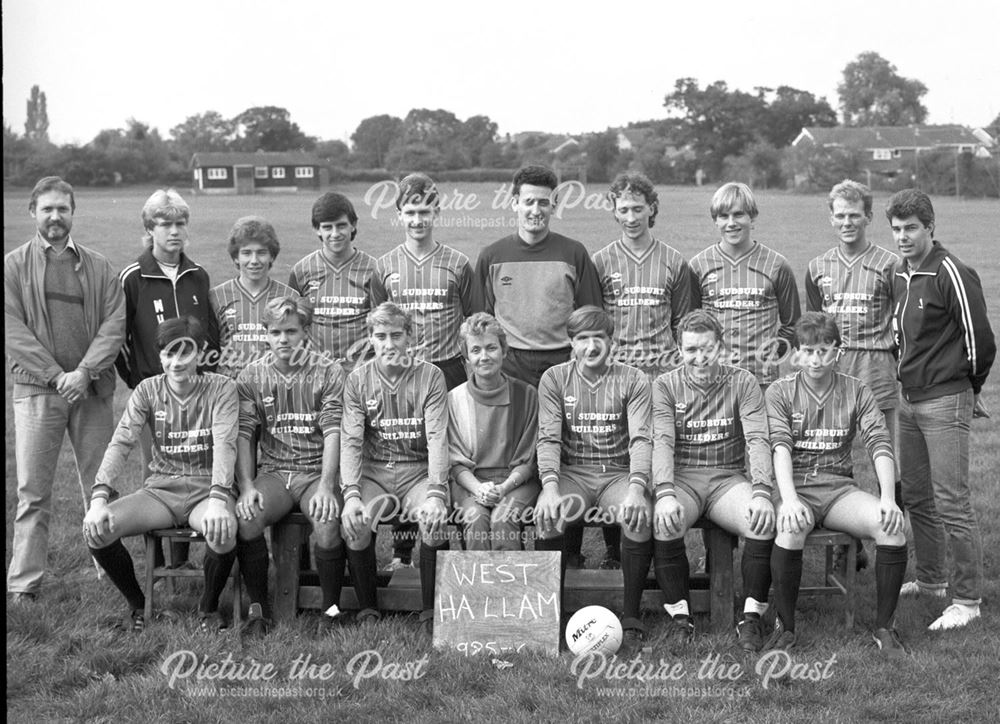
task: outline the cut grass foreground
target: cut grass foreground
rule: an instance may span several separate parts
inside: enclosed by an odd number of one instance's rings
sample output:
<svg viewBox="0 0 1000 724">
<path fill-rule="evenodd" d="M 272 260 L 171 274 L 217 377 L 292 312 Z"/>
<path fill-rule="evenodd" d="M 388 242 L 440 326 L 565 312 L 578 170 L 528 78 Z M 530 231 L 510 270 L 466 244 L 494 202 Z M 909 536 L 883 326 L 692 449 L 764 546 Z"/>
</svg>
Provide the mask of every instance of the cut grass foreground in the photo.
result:
<svg viewBox="0 0 1000 724">
<path fill-rule="evenodd" d="M 98 580 L 79 533 L 83 510 L 68 444 L 61 453 L 54 499 L 49 573 L 38 604 L 7 609 L 7 709 L 11 721 L 178 722 L 325 721 L 333 718 L 362 721 L 749 721 L 987 721 L 1000 719 L 1000 639 L 996 606 L 1000 585 L 1000 499 L 997 494 L 1000 447 L 996 382 L 989 382 L 983 395 L 995 418 L 974 423 L 972 438 L 973 501 L 984 535 L 986 587 L 982 619 L 961 632 L 933 633 L 925 630 L 944 605 L 928 599 L 905 599 L 899 605 L 897 625 L 914 656 L 897 664 L 879 659 L 868 634 L 874 611 L 874 572 L 859 573 L 858 617 L 853 631 L 844 631 L 839 601 L 802 598 L 799 608 L 800 643 L 792 658 L 807 678 L 778 683 L 756 672 L 757 659 L 735 652 L 733 635 L 700 635 L 682 655 L 671 654 L 663 640 L 662 614 L 648 612 L 651 651 L 641 657 L 650 675 L 644 683 L 610 667 L 582 680 L 568 652 L 554 660 L 532 655 L 502 657 L 513 666 L 499 668 L 487 658 L 435 652 L 412 616 L 390 616 L 376 625 L 343 627 L 320 637 L 315 614 L 305 613 L 260 641 L 243 642 L 234 630 L 207 637 L 199 633 L 194 613 L 199 585 L 184 585 L 172 600 L 158 588 L 157 604 L 180 613 L 174 620 L 156 620 L 138 637 L 113 630 L 111 623 L 125 612 L 123 601 L 106 580 Z M 219 282 L 231 273 L 224 240 L 233 220 L 244 213 L 261 213 L 274 222 L 284 247 L 274 275 L 284 280 L 292 263 L 317 246 L 307 220 L 314 193 L 287 196 L 186 197 L 192 205 L 192 254 Z M 1000 326 L 1000 267 L 994 257 L 998 203 L 935 199 L 940 238 L 982 275 L 994 327 Z M 74 237 L 103 251 L 118 268 L 139 254 L 139 210 L 151 188 L 78 193 Z M 786 253 L 800 281 L 808 259 L 833 244 L 823 198 L 763 193 L 757 237 Z M 706 209 L 712 189 L 661 189 L 661 211 L 655 231 L 689 257 L 716 238 Z M 459 187 L 459 193 L 479 195 L 480 208 L 442 213 L 465 224 L 443 225 L 437 237 L 476 258 L 479 248 L 510 230 L 510 212 L 491 208 L 496 189 L 486 184 Z M 377 255 L 398 242 L 401 233 L 384 209 L 373 218 L 362 186 L 346 188 L 361 214 L 358 243 Z M 593 252 L 616 234 L 609 212 L 578 205 L 552 227 L 582 240 Z M 33 233 L 25 192 L 5 194 L 5 252 Z M 17 499 L 10 384 L 6 384 L 6 504 L 7 562 Z M 273 678 L 232 682 L 217 676 L 228 667 L 272 666 Z M 873 239 L 890 249 L 893 245 L 877 199 Z M 597 531 L 588 531 L 584 552 L 596 563 L 603 548 Z M 141 572 L 143 562 L 137 540 L 128 543 Z M 360 670 L 370 675 L 379 656 L 384 667 L 371 678 L 356 679 Z M 128 391 L 119 385 L 115 408 L 120 412 Z M 127 479 L 135 481 L 139 462 L 131 460 Z M 817 575 L 819 560 L 810 560 L 805 575 Z M 677 665 L 674 679 L 665 678 L 665 668 Z M 379 558 L 389 556 L 383 533 Z M 410 680 L 381 678 L 394 673 Z"/>
</svg>

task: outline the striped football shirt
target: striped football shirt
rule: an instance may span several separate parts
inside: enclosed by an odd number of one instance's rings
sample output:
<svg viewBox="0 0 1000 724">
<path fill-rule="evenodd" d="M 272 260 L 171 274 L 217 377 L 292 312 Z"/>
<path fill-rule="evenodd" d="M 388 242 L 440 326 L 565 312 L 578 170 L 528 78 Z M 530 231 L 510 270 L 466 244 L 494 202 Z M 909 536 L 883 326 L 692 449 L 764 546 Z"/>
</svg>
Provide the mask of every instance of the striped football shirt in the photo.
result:
<svg viewBox="0 0 1000 724">
<path fill-rule="evenodd" d="M 272 279 L 258 294 L 251 294 L 236 277 L 220 284 L 210 290 L 210 302 L 219 322 L 221 351 L 218 372 L 235 379 L 239 373 L 247 364 L 263 355 L 268 349 L 266 330 L 261 320 L 266 304 L 276 297 L 299 297 L 290 287 Z"/>
<path fill-rule="evenodd" d="M 449 470 L 447 392 L 443 374 L 436 366 L 415 359 L 395 382 L 390 382 L 379 369 L 378 360 L 372 360 L 354 369 L 348 376 L 344 388 L 341 446 L 341 475 L 344 498 L 360 497 L 360 483 L 363 465 L 420 462 L 427 463 L 430 488 L 428 495 L 446 500 Z"/>
<path fill-rule="evenodd" d="M 289 285 L 295 292 L 309 299 L 313 307 L 312 339 L 317 349 L 336 359 L 346 359 L 355 362 L 365 357 L 368 346 L 366 324 L 367 315 L 373 308 L 374 288 L 376 281 L 376 259 L 358 248 L 352 257 L 338 266 L 331 263 L 321 249 L 306 256 L 294 265 L 290 274 Z"/>
<path fill-rule="evenodd" d="M 751 373 L 740 368 L 722 365 L 717 377 L 705 384 L 694 381 L 683 366 L 659 377 L 653 384 L 653 474 L 658 497 L 672 492 L 675 468 L 712 468 L 742 470 L 746 468 L 746 455 L 749 451 L 749 477 L 755 488 L 766 487 L 769 491 L 773 486 L 773 474 L 765 406 L 759 383 Z"/>
<path fill-rule="evenodd" d="M 844 349 L 889 351 L 893 348 L 892 320 L 892 267 L 899 261 L 896 254 L 874 244 L 868 250 L 852 259 L 848 259 L 837 246 L 810 261 L 805 279 L 807 306 L 808 311 L 821 311 L 834 316 L 840 330 Z"/>
<path fill-rule="evenodd" d="M 782 445 L 791 451 L 793 470 L 797 473 L 825 472 L 853 478 L 851 450 L 854 438 L 860 435 L 872 459 L 881 456 L 893 457 L 893 447 L 883 414 L 869 389 L 857 378 L 835 372 L 833 385 L 825 394 L 818 396 L 808 387 L 801 371 L 782 378 L 767 388 L 765 395 L 772 450 Z"/>
<path fill-rule="evenodd" d="M 539 385 L 539 429 L 537 447 L 537 458 L 541 481 L 546 482 L 546 477 L 557 476 L 561 465 L 607 465 L 630 470 L 631 476 L 644 484 L 648 484 L 652 453 L 651 432 L 651 396 L 649 379 L 637 368 L 612 361 L 598 381 L 590 382 L 583 375 L 573 359 L 545 370 Z"/>
<path fill-rule="evenodd" d="M 244 368 L 237 380 L 239 399 L 239 436 L 251 441 L 259 424 L 261 431 L 259 469 L 265 471 L 291 471 L 316 472 L 322 469 L 325 436 L 332 433 L 340 434 L 344 375 L 340 365 L 316 356 L 286 376 L 276 368 L 272 354 L 268 354 Z"/>
<path fill-rule="evenodd" d="M 380 284 L 374 301 L 376 305 L 384 301 L 390 301 L 412 314 L 414 329 L 414 352 L 418 358 L 433 362 L 452 359 L 461 355 L 459 329 L 464 320 L 473 310 L 473 272 L 467 255 L 439 243 L 433 252 L 418 260 L 402 243 L 378 259 L 377 267 Z"/>
<path fill-rule="evenodd" d="M 716 244 L 697 254 L 690 263 L 702 306 L 716 313 L 724 328 L 725 338 L 732 352 L 732 363 L 753 373 L 761 384 L 771 383 L 778 377 L 778 362 L 789 351 L 794 335 L 793 327 L 800 315 L 800 304 L 794 275 L 785 257 L 760 243 L 754 242 L 753 247 L 738 259 L 730 259 Z"/>
<path fill-rule="evenodd" d="M 680 253 L 671 247 L 654 239 L 650 247 L 640 254 L 636 254 L 619 238 L 596 253 L 594 259 L 602 289 L 604 307 L 613 317 L 615 329 L 615 344 L 614 359 L 638 367 L 647 373 L 667 370 L 677 366 L 675 332 L 678 322 L 693 306 L 690 268 Z"/>
<path fill-rule="evenodd" d="M 92 497 L 108 499 L 113 489 L 112 484 L 124 471 L 128 454 L 139 442 L 142 429 L 148 425 L 152 432 L 152 457 L 149 470 L 155 475 L 211 477 L 211 496 L 225 500 L 233 488 L 233 483 L 238 427 L 238 402 L 236 385 L 230 378 L 214 373 L 196 375 L 193 389 L 183 399 L 170 389 L 165 374 L 143 379 L 132 392 L 95 478 Z"/>
</svg>

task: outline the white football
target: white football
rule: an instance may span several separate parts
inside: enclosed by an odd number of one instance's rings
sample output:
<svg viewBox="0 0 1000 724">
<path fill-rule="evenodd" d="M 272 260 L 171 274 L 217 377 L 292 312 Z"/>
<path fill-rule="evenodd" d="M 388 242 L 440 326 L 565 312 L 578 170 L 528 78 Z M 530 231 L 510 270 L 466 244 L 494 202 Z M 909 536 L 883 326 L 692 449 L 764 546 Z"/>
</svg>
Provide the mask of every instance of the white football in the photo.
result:
<svg viewBox="0 0 1000 724">
<path fill-rule="evenodd" d="M 607 608 L 595 604 L 583 608 L 574 613 L 567 624 L 565 636 L 567 645 L 570 651 L 577 655 L 600 652 L 607 656 L 615 654 L 621 645 L 623 634 L 622 626 L 617 616 Z"/>
</svg>

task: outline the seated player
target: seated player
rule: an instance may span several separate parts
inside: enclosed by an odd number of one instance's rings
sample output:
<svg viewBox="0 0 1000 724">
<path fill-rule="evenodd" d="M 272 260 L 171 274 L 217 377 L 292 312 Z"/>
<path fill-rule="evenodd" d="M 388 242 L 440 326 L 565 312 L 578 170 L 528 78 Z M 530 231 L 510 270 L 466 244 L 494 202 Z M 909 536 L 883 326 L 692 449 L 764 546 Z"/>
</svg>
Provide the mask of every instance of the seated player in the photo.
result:
<svg viewBox="0 0 1000 724">
<path fill-rule="evenodd" d="M 341 481 L 344 501 L 342 528 L 360 608 L 358 621 L 379 618 L 376 595 L 376 564 L 374 531 L 378 523 L 400 511 L 405 519 L 417 518 L 421 537 L 419 564 L 422 595 L 421 623 L 428 632 L 432 630 L 437 551 L 448 548 L 446 529 L 448 494 L 447 396 L 443 374 L 436 366 L 413 358 L 408 351 L 412 338 L 412 318 L 395 304 L 384 301 L 368 316 L 367 325 L 375 357 L 352 371 L 345 382 L 341 447 Z"/>
<path fill-rule="evenodd" d="M 120 539 L 162 528 L 188 526 L 204 535 L 207 546 L 204 562 L 205 589 L 199 605 L 202 631 L 209 632 L 225 627 L 217 607 L 235 558 L 236 519 L 234 513 L 233 476 L 236 448 L 238 405 L 235 382 L 219 374 L 197 372 L 200 351 L 205 341 L 205 331 L 198 320 L 184 316 L 165 321 L 157 328 L 156 341 L 164 373 L 140 381 L 131 395 L 95 479 L 90 507 L 83 521 L 83 533 L 92 555 L 126 599 L 130 610 L 125 620 L 126 628 L 139 633 L 145 628 L 143 591 L 136 578 L 132 559 Z M 138 491 L 117 499 L 111 484 L 123 473 L 128 454 L 139 442 L 142 429 L 147 424 L 152 431 L 150 473 Z"/>
<path fill-rule="evenodd" d="M 463 523 L 467 550 L 520 550 L 522 514 L 526 507 L 533 505 L 540 491 L 535 460 L 538 396 L 535 388 L 502 372 L 502 363 L 507 351 L 506 333 L 492 315 L 480 312 L 466 320 L 459 330 L 462 351 L 469 365 L 471 378 L 448 393 L 449 443 L 452 480 L 452 499 Z"/>
<path fill-rule="evenodd" d="M 666 597 L 665 608 L 674 621 L 669 635 L 675 643 L 684 643 L 694 632 L 689 605 L 689 567 L 683 535 L 702 515 L 726 530 L 745 539 L 742 557 L 743 589 L 746 595 L 743 618 L 737 628 L 740 646 L 747 651 L 759 651 L 763 644 L 762 614 L 766 611 L 771 578 L 770 567 L 774 522 L 772 468 L 764 399 L 756 379 L 749 371 L 719 363 L 724 346 L 722 325 L 708 310 L 696 310 L 685 315 L 678 326 L 682 367 L 658 377 L 653 386 L 653 416 L 654 438 L 653 467 L 656 500 L 654 510 L 654 564 L 657 580 Z"/>
<path fill-rule="evenodd" d="M 884 418 L 871 391 L 857 379 L 836 371 L 842 340 L 834 318 L 819 312 L 806 312 L 795 326 L 797 350 L 793 358 L 799 370 L 769 386 L 766 396 L 774 469 L 778 491 L 776 535 L 771 564 L 775 591 L 776 627 L 765 648 L 786 650 L 796 643 L 794 614 L 802 574 L 802 552 L 807 534 L 816 526 L 846 532 L 857 538 L 874 538 L 876 545 L 876 618 L 873 639 L 884 654 L 895 659 L 907 653 L 892 623 L 907 563 L 907 551 L 903 528 L 903 516 L 894 499 L 895 467 L 891 440 Z M 872 459 L 881 492 L 879 498 L 861 490 L 854 482 L 851 456 L 854 434 L 860 434 Z"/>
<path fill-rule="evenodd" d="M 270 277 L 271 270 L 280 250 L 280 245 L 274 227 L 260 216 L 245 216 L 236 221 L 229 235 L 228 250 L 239 275 L 214 287 L 210 292 L 210 302 L 218 320 L 221 351 L 218 372 L 235 379 L 245 366 L 268 350 L 268 342 L 262 321 L 265 305 L 274 298 L 293 296 L 294 292 L 287 286 Z"/>
<path fill-rule="evenodd" d="M 638 369 L 610 359 L 614 328 L 610 315 L 598 306 L 586 305 L 570 313 L 566 327 L 575 358 L 544 371 L 539 388 L 539 427 L 537 454 L 542 490 L 536 505 L 535 522 L 538 533 L 535 549 L 562 551 L 565 569 L 564 533 L 568 525 L 579 523 L 587 510 L 596 509 L 601 516 L 622 528 L 622 568 L 624 580 L 624 652 L 635 650 L 646 634 L 639 617 L 639 604 L 652 557 L 651 526 L 652 503 L 648 488 L 652 448 L 650 432 L 650 384 L 646 376 Z"/>
<path fill-rule="evenodd" d="M 241 573 L 249 595 L 250 609 L 244 632 L 248 635 L 262 635 L 268 631 L 268 551 L 263 531 L 297 506 L 312 522 L 315 561 L 323 597 L 322 609 L 329 618 L 337 616 L 345 565 L 339 522 L 341 502 L 336 483 L 340 452 L 341 401 L 344 375 L 339 364 L 318 354 L 307 343 L 312 314 L 306 301 L 297 297 L 278 297 L 267 303 L 260 318 L 267 335 L 270 352 L 243 369 L 236 382 L 240 401 L 236 477 L 240 494 L 236 506 L 238 521 L 237 554 Z M 261 460 L 255 472 L 253 445 L 258 427 L 260 431 Z"/>
</svg>

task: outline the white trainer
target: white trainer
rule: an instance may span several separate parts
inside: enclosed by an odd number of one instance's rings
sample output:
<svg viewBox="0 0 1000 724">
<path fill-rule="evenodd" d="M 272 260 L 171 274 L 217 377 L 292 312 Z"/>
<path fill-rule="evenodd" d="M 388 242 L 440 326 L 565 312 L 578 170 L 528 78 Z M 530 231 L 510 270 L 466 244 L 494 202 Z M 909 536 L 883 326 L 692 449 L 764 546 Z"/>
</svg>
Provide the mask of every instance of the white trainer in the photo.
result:
<svg viewBox="0 0 1000 724">
<path fill-rule="evenodd" d="M 947 630 L 964 627 L 976 619 L 980 618 L 980 608 L 978 604 L 963 604 L 953 603 L 944 610 L 941 616 L 928 626 L 929 630 Z"/>
<path fill-rule="evenodd" d="M 905 582 L 900 589 L 900 595 L 906 597 L 910 596 L 925 595 L 943 599 L 947 597 L 947 588 L 937 588 L 928 586 L 918 581 L 914 580 Z"/>
</svg>

